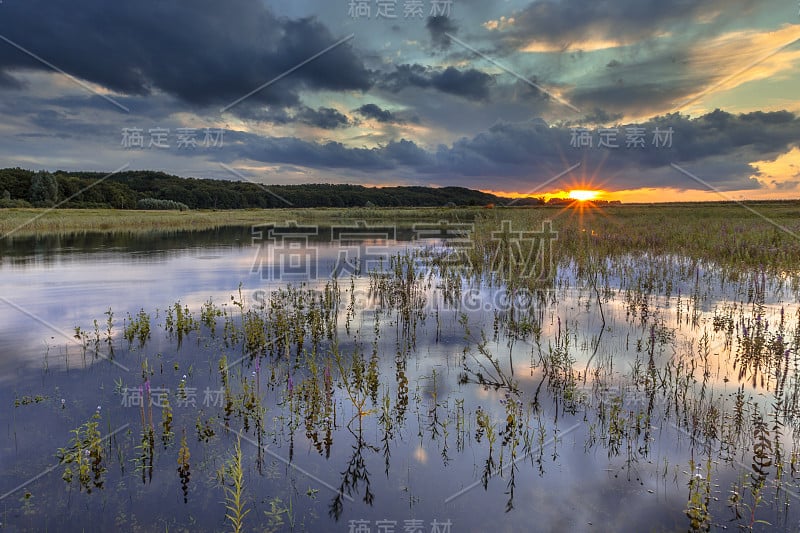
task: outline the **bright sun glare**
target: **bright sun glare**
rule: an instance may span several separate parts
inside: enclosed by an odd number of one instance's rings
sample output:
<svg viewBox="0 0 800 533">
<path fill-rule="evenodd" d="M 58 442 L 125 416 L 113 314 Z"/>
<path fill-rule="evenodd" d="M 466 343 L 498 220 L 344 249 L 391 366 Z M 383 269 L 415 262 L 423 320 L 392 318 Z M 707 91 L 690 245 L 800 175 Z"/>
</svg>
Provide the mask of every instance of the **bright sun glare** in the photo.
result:
<svg viewBox="0 0 800 533">
<path fill-rule="evenodd" d="M 592 200 L 596 199 L 599 195 L 599 191 L 589 190 L 571 190 L 569 193 L 569 198 L 579 201 L 585 201 Z"/>
</svg>

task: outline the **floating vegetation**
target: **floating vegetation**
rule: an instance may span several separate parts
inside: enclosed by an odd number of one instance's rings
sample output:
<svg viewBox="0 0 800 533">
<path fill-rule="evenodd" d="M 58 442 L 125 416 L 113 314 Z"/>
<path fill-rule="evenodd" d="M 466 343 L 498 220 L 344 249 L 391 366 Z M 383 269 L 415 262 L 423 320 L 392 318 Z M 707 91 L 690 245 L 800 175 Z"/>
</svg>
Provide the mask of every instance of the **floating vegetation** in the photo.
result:
<svg viewBox="0 0 800 533">
<path fill-rule="evenodd" d="M 14 407 L 17 408 L 21 406 L 25 406 L 33 404 L 38 404 L 48 400 L 48 396 L 38 395 L 24 395 L 20 397 L 15 398 L 14 403 Z"/>
</svg>

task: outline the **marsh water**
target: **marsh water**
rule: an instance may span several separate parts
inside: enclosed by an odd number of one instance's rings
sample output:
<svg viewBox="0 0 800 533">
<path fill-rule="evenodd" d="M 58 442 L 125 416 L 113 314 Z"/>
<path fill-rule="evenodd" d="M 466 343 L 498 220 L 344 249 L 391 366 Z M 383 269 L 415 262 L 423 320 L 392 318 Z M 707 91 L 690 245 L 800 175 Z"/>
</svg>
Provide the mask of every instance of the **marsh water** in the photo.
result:
<svg viewBox="0 0 800 533">
<path fill-rule="evenodd" d="M 552 281 L 534 291 L 448 273 L 425 258 L 442 243 L 417 240 L 412 232 L 399 230 L 386 241 L 374 236 L 354 246 L 329 238 L 329 227 L 278 254 L 248 227 L 211 231 L 23 237 L 0 241 L 0 525 L 5 531 L 231 531 L 232 457 L 241 449 L 243 531 L 676 531 L 713 529 L 798 530 L 800 516 L 795 415 L 798 397 L 798 290 L 795 278 L 745 270 L 734 274 L 678 256 L 610 258 L 593 284 L 570 261 L 559 261 Z M 351 261 L 358 254 L 372 265 Z"/>
</svg>

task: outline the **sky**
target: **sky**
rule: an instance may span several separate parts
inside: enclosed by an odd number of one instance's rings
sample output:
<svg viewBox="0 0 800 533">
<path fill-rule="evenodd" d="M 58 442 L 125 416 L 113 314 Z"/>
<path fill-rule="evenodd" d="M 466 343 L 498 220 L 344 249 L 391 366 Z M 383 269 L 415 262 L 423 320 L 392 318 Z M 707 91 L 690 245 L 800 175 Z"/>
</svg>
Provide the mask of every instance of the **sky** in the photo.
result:
<svg viewBox="0 0 800 533">
<path fill-rule="evenodd" d="M 188 177 L 257 181 L 265 184 L 350 183 L 374 186 L 394 185 L 461 186 L 513 197 L 561 195 L 575 189 L 601 190 L 604 199 L 638 202 L 800 198 L 800 5 L 797 0 L 385 0 L 144 0 L 112 3 L 105 0 L 1 0 L 0 11 L 0 167 L 74 171 L 157 170 Z"/>
</svg>

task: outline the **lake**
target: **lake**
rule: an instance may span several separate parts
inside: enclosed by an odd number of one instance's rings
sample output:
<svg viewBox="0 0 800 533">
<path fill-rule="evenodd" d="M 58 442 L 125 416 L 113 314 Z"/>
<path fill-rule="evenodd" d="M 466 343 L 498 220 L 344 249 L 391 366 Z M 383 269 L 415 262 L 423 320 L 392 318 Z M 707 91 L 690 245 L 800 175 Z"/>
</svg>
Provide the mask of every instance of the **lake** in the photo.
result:
<svg viewBox="0 0 800 533">
<path fill-rule="evenodd" d="M 732 272 L 680 256 L 630 255 L 600 260 L 594 278 L 568 259 L 556 260 L 543 283 L 521 287 L 466 268 L 447 238 L 391 226 L 322 227 L 289 225 L 279 228 L 229 228 L 200 232 L 128 233 L 22 237 L 0 242 L 0 462 L 0 528 L 10 531 L 61 530 L 234 531 L 238 515 L 247 531 L 675 531 L 751 527 L 756 530 L 799 530 L 796 408 L 800 397 L 798 295 L 797 279 L 751 270 Z"/>
</svg>

